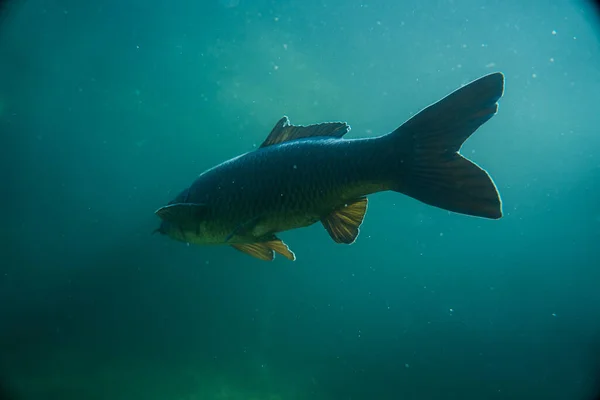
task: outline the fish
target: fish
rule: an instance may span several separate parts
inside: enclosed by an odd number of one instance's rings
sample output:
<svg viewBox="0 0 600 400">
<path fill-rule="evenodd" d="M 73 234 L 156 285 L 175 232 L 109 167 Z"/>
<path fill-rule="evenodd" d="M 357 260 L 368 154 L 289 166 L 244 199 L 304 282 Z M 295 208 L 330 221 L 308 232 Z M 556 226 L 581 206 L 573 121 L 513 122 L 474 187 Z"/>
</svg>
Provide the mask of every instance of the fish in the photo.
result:
<svg viewBox="0 0 600 400">
<path fill-rule="evenodd" d="M 344 137 L 351 129 L 347 122 L 327 122 L 308 125 L 293 125 L 287 116 L 283 116 L 275 125 L 259 148 L 225 161 L 202 173 L 170 202 L 154 211 L 162 222 L 155 231 L 172 239 L 194 245 L 226 245 L 261 260 L 272 261 L 277 254 L 293 261 L 297 255 L 278 237 L 279 233 L 305 227 L 320 222 L 335 243 L 351 244 L 356 241 L 368 207 L 368 196 L 377 192 L 392 191 L 411 197 L 425 204 L 459 214 L 495 220 L 502 217 L 502 202 L 498 189 L 487 171 L 459 153 L 463 143 L 482 125 L 498 112 L 498 101 L 504 95 L 505 77 L 502 72 L 494 72 L 479 78 L 459 88 L 415 114 L 392 132 L 375 137 L 349 139 Z"/>
</svg>

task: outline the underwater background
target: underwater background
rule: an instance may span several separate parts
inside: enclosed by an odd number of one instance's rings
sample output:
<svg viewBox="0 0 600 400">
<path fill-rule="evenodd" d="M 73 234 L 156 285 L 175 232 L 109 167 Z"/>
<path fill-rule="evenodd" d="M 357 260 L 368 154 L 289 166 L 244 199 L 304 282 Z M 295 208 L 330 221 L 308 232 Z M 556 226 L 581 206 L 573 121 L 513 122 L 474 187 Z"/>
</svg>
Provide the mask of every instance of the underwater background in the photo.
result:
<svg viewBox="0 0 600 400">
<path fill-rule="evenodd" d="M 0 264 L 0 377 L 16 398 L 30 400 L 216 400 L 583 399 L 590 390 L 591 346 L 600 331 L 600 134 L 599 130 L 600 48 L 594 17 L 583 2 L 472 1 L 314 0 L 31 0 L 14 3 L 0 30 L 1 259 Z M 452 214 L 393 192 L 373 195 L 358 241 L 350 246 L 335 244 L 320 224 L 279 235 L 299 257 L 294 263 L 280 257 L 269 264 L 226 247 L 189 246 L 152 233 L 160 221 L 153 213 L 209 167 L 259 146 L 280 117 L 287 114 L 294 125 L 343 120 L 353 127 L 347 138 L 376 136 L 391 131 L 416 112 L 469 81 L 496 70 L 506 74 L 506 86 L 498 114 L 468 140 L 461 152 L 491 173 L 502 195 L 505 216 L 498 222 Z"/>
</svg>

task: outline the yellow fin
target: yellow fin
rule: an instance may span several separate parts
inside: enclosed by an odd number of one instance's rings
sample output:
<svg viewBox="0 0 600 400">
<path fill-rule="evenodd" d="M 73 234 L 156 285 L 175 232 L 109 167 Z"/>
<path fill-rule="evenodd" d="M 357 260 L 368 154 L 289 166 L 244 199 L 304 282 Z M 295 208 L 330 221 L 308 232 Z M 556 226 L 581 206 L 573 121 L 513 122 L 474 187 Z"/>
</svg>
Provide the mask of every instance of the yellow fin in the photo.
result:
<svg viewBox="0 0 600 400">
<path fill-rule="evenodd" d="M 296 259 L 294 252 L 290 250 L 288 246 L 281 240 L 277 238 L 275 238 L 275 239 L 268 242 L 266 242 L 272 250 L 281 255 L 292 261 L 295 261 Z"/>
<path fill-rule="evenodd" d="M 304 126 L 300 125 L 295 126 L 291 124 L 287 116 L 283 116 L 276 124 L 269 135 L 260 147 L 265 147 L 301 138 L 318 137 L 327 137 L 340 138 L 350 130 L 350 126 L 344 122 L 328 122 L 317 124 Z"/>
<path fill-rule="evenodd" d="M 240 251 L 258 259 L 266 261 L 272 261 L 274 258 L 274 254 L 273 250 L 268 247 L 264 242 L 260 243 L 252 243 L 236 244 L 232 244 L 232 247 Z"/>
<path fill-rule="evenodd" d="M 280 254 L 292 261 L 296 259 L 295 255 L 284 242 L 275 237 L 267 242 L 248 243 L 238 244 L 232 244 L 232 247 L 244 253 L 264 261 L 272 261 L 276 253 Z"/>
<path fill-rule="evenodd" d="M 326 217 L 321 220 L 323 225 L 334 241 L 338 243 L 351 244 L 356 240 L 367 209 L 368 199 L 364 197 L 347 204 L 344 206 L 333 211 Z"/>
</svg>

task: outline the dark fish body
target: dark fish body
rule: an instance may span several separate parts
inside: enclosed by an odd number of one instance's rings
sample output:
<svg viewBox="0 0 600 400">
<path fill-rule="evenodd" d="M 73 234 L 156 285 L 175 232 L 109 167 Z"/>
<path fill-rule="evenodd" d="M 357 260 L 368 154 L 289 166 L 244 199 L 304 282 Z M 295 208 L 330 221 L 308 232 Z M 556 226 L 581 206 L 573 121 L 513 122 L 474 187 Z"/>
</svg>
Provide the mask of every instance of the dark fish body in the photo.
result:
<svg viewBox="0 0 600 400">
<path fill-rule="evenodd" d="M 352 243 L 357 237 L 367 206 L 367 195 L 377 192 L 391 190 L 405 194 L 431 205 L 459 213 L 494 219 L 501 217 L 501 201 L 493 181 L 486 172 L 458 153 L 463 142 L 481 125 L 497 112 L 497 101 L 503 94 L 503 74 L 494 73 L 474 81 L 420 112 L 390 134 L 374 138 L 348 140 L 342 137 L 351 128 L 344 122 L 333 122 L 304 126 L 292 126 L 286 116 L 280 120 L 260 148 L 227 161 L 203 173 L 171 202 L 157 211 L 163 222 L 158 231 L 180 241 L 198 244 L 226 244 L 261 259 L 271 260 L 276 252 L 294 260 L 294 255 L 275 234 L 279 232 L 304 227 L 320 221 L 337 243 Z"/>
<path fill-rule="evenodd" d="M 300 139 L 259 149 L 228 161 L 202 174 L 186 191 L 187 202 L 207 205 L 207 215 L 201 228 L 200 241 L 204 243 L 222 243 L 244 221 L 250 221 L 257 216 L 263 216 L 253 229 L 251 235 L 233 235 L 228 243 L 244 243 L 251 242 L 269 232 L 279 232 L 310 225 L 320 220 L 322 216 L 348 201 L 388 188 L 390 180 L 386 172 L 383 152 L 378 152 L 383 138 L 350 140 L 334 139 Z M 194 243 L 194 234 L 189 237 Z"/>
</svg>

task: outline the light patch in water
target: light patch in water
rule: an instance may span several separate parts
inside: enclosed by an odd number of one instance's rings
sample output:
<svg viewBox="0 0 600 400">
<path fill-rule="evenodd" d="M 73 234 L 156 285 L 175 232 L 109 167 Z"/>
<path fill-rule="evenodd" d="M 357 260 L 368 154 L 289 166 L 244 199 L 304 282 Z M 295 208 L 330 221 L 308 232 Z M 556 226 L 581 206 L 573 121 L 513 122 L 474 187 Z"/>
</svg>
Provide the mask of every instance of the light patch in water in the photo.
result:
<svg viewBox="0 0 600 400">
<path fill-rule="evenodd" d="M 218 0 L 219 4 L 224 7 L 227 8 L 233 8 L 238 6 L 240 2 L 240 0 Z"/>
</svg>

